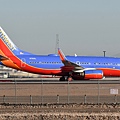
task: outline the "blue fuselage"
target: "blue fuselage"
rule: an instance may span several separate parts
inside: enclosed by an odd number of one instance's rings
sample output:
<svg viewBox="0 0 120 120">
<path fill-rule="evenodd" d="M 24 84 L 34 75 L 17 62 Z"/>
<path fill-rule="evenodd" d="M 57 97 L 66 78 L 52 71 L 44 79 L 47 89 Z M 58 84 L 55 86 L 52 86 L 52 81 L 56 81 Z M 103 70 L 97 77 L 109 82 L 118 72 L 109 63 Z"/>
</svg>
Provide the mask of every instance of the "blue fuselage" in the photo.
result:
<svg viewBox="0 0 120 120">
<path fill-rule="evenodd" d="M 66 56 L 66 57 L 68 60 L 81 66 L 84 68 L 107 68 L 120 69 L 120 60 L 119 58 L 107 57 L 97 57 L 81 56 L 76 56 L 78 57 L 72 56 Z M 43 56 L 39 55 L 41 56 L 37 55 L 18 55 L 20 56 L 16 56 L 18 57 L 24 62 L 25 62 L 30 65 L 35 67 L 47 69 L 60 69 L 60 67 L 64 66 L 62 62 L 61 61 L 59 56 Z"/>
</svg>

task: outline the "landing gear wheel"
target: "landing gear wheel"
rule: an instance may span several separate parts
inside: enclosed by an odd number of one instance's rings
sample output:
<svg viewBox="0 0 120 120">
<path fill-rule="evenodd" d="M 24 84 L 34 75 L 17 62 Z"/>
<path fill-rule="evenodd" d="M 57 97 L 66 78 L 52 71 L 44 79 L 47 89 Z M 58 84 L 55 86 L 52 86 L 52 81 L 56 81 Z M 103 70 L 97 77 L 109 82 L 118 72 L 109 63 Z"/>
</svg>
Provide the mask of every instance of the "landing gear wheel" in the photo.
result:
<svg viewBox="0 0 120 120">
<path fill-rule="evenodd" d="M 65 77 L 63 76 L 58 80 L 61 81 L 65 81 Z"/>
</svg>

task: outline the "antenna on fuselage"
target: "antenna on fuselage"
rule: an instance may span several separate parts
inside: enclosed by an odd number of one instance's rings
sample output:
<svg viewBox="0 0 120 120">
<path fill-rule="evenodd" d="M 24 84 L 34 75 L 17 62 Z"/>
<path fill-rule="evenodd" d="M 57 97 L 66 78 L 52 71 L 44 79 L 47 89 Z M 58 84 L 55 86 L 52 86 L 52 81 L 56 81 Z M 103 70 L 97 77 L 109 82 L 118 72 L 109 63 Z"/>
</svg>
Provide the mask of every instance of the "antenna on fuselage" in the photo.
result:
<svg viewBox="0 0 120 120">
<path fill-rule="evenodd" d="M 106 51 L 103 51 L 104 57 L 106 57 Z"/>
</svg>

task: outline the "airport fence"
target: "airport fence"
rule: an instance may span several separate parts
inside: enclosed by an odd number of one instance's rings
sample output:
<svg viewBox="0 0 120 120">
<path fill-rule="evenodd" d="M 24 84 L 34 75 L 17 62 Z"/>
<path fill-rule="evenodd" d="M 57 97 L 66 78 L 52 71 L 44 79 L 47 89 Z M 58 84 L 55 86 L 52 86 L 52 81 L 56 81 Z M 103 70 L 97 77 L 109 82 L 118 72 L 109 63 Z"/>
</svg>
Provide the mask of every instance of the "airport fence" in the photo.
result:
<svg viewBox="0 0 120 120">
<path fill-rule="evenodd" d="M 78 103 L 76 104 L 82 103 L 87 104 L 91 103 L 93 104 L 97 104 L 102 103 L 100 104 L 107 103 L 109 104 L 114 103 L 120 103 L 120 84 L 79 84 L 68 83 L 66 84 L 50 84 L 52 83 L 47 84 L 43 82 L 42 83 L 36 84 L 20 84 L 16 83 L 8 84 L 0 84 L 0 103 L 19 104 L 44 104 L 48 103 L 53 104 L 63 104 L 68 103 L 66 104 L 73 103 Z"/>
<path fill-rule="evenodd" d="M 117 95 L 111 96 L 100 96 L 99 101 L 97 96 L 71 96 L 67 97 L 69 96 L 33 96 L 29 95 L 31 96 L 15 96 L 17 97 L 13 96 L 0 96 L 0 101 L 1 105 L 3 103 L 9 104 L 7 103 L 12 104 L 47 104 L 45 103 L 50 104 L 65 104 L 74 103 L 81 104 L 79 103 L 88 104 L 102 104 L 106 103 L 109 104 L 113 104 L 120 103 L 120 96 L 115 96 Z"/>
</svg>

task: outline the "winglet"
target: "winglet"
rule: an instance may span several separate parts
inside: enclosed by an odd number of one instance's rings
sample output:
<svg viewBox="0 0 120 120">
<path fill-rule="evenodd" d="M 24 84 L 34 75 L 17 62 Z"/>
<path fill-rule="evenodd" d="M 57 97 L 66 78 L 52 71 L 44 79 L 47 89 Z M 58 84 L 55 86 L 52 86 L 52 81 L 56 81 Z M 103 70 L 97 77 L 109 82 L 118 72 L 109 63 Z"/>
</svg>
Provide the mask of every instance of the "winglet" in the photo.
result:
<svg viewBox="0 0 120 120">
<path fill-rule="evenodd" d="M 78 67 L 80 68 L 78 69 L 83 69 L 83 67 L 78 65 L 75 63 L 68 60 L 67 59 L 59 47 L 58 49 L 58 53 L 62 62 L 64 65 L 64 66 L 71 67 L 72 67 L 72 69 L 73 71 L 73 68 Z"/>
<path fill-rule="evenodd" d="M 67 59 L 64 54 L 61 50 L 62 49 L 58 48 L 58 53 L 62 62 L 66 60 L 67 60 Z"/>
</svg>

